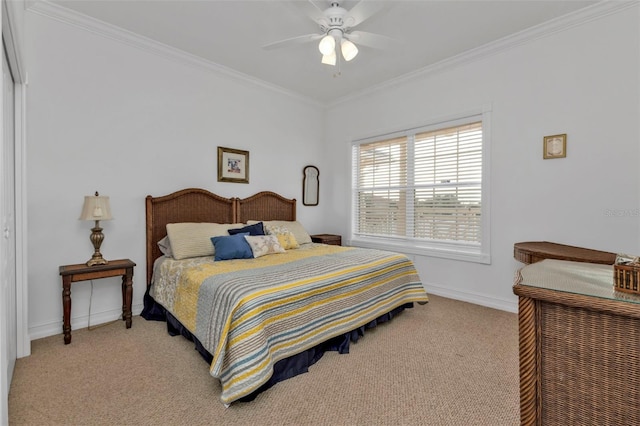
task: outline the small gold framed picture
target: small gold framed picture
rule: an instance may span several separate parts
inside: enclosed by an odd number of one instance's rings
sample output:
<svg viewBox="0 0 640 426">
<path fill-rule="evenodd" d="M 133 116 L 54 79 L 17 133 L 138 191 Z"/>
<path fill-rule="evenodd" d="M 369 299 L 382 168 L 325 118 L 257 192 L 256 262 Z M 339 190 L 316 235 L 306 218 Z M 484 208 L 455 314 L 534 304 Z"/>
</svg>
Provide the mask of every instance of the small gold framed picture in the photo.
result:
<svg viewBox="0 0 640 426">
<path fill-rule="evenodd" d="M 247 151 L 222 147 L 218 147 L 218 182 L 249 183 L 249 152 Z"/>
<path fill-rule="evenodd" d="M 557 135 L 545 136 L 543 139 L 543 158 L 546 159 L 562 158 L 566 157 L 566 146 L 567 134 L 559 134 Z"/>
</svg>

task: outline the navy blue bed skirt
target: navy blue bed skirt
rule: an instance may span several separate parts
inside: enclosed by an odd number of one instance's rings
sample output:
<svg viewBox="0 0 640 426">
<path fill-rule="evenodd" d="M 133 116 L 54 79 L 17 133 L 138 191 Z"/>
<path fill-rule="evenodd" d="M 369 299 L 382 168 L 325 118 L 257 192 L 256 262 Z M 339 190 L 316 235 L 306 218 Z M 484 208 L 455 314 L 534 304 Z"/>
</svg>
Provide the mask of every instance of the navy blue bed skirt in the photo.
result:
<svg viewBox="0 0 640 426">
<path fill-rule="evenodd" d="M 365 325 L 339 336 L 334 337 L 307 350 L 276 362 L 274 366 L 274 372 L 270 379 L 255 391 L 239 400 L 245 402 L 254 400 L 258 394 L 268 389 L 277 383 L 308 371 L 308 368 L 320 359 L 326 351 L 336 351 L 343 355 L 349 353 L 350 342 L 357 342 L 364 334 L 365 330 L 376 327 L 377 325 L 388 321 L 405 309 L 413 307 L 413 303 L 407 303 L 379 317 Z M 194 342 L 196 349 L 210 366 L 213 357 L 202 345 L 197 338 L 178 321 L 171 313 L 167 311 L 150 296 L 148 288 L 144 298 L 144 306 L 141 316 L 147 320 L 166 321 L 168 333 L 173 336 L 180 335 Z"/>
</svg>

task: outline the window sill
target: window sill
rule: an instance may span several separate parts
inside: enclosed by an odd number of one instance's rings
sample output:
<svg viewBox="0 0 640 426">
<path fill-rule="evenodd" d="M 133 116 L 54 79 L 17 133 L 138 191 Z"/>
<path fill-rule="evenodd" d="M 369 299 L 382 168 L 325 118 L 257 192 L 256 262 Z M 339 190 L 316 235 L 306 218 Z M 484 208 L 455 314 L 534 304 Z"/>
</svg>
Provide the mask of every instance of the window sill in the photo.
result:
<svg viewBox="0 0 640 426">
<path fill-rule="evenodd" d="M 433 257 L 470 262 L 486 264 L 491 264 L 491 256 L 487 253 L 482 253 L 480 248 L 464 247 L 457 246 L 433 245 L 430 246 L 413 243 L 409 241 L 395 241 L 378 238 L 368 238 L 356 237 L 348 241 L 348 245 L 359 247 L 385 250 L 409 254 Z"/>
</svg>

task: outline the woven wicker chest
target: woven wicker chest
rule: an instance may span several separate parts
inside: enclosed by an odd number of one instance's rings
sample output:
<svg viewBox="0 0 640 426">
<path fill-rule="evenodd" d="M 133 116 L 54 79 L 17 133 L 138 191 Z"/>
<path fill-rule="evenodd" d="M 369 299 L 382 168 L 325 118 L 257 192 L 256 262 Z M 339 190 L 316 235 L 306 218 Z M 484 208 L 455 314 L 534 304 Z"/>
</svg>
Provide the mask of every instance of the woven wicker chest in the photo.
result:
<svg viewBox="0 0 640 426">
<path fill-rule="evenodd" d="M 519 297 L 519 329 L 521 425 L 640 425 L 640 307 L 640 296 L 623 294 L 613 290 L 613 266 L 555 260 L 545 260 L 522 268 L 519 272 L 513 290 Z"/>
</svg>

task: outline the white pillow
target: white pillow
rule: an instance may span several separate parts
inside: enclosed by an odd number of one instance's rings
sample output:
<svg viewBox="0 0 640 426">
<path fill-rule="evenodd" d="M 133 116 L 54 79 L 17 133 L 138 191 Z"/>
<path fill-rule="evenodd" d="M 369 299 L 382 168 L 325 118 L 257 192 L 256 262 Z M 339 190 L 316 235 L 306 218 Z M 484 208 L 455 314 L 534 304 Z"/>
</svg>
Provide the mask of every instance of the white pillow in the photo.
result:
<svg viewBox="0 0 640 426">
<path fill-rule="evenodd" d="M 287 228 L 294 236 L 296 241 L 300 244 L 311 243 L 311 237 L 302 225 L 302 224 L 297 221 L 281 221 L 275 220 L 273 221 L 262 221 L 265 226 L 274 226 L 283 228 Z M 248 220 L 246 224 L 253 224 L 259 222 L 254 220 Z"/>
<path fill-rule="evenodd" d="M 211 237 L 229 235 L 227 230 L 235 228 L 242 227 L 244 224 L 192 223 L 174 223 L 166 225 L 167 232 L 173 256 L 173 258 L 178 260 L 192 257 L 213 256 L 215 252 L 214 247 L 211 241 Z"/>
<path fill-rule="evenodd" d="M 164 236 L 157 244 L 162 254 L 163 254 L 168 257 L 173 257 L 173 255 L 171 249 L 170 242 L 168 236 Z"/>
<path fill-rule="evenodd" d="M 268 254 L 281 253 L 285 252 L 284 248 L 279 244 L 278 238 L 274 235 L 269 235 L 255 236 L 245 235 L 244 237 L 251 248 L 254 259 Z"/>
</svg>

